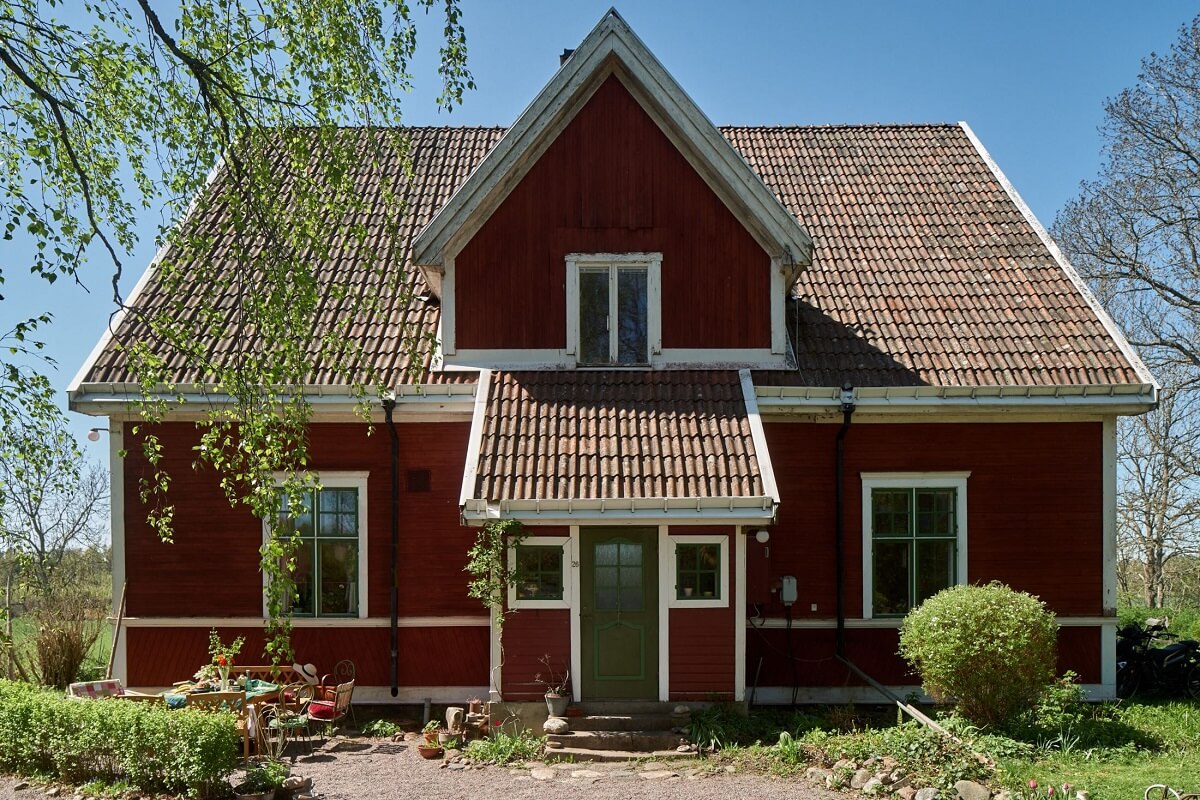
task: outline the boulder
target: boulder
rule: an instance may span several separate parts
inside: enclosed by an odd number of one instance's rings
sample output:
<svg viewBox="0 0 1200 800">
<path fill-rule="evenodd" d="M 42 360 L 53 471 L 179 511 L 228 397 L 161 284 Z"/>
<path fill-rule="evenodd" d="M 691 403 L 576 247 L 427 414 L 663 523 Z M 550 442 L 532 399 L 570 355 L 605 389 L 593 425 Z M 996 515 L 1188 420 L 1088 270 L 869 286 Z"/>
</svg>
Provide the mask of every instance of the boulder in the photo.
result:
<svg viewBox="0 0 1200 800">
<path fill-rule="evenodd" d="M 843 770 L 852 771 L 857 768 L 857 764 L 852 760 L 843 758 L 837 761 L 833 765 L 833 770 L 838 771 Z"/>
<path fill-rule="evenodd" d="M 862 788 L 863 793 L 869 795 L 882 794 L 885 790 L 885 784 L 879 779 L 873 776 Z"/>
<path fill-rule="evenodd" d="M 940 796 L 940 792 L 937 788 L 928 787 L 918 790 L 915 796 L 915 800 L 937 800 Z"/>
<path fill-rule="evenodd" d="M 968 780 L 959 780 L 954 787 L 959 800 L 990 800 L 991 796 L 990 790 L 986 787 L 976 782 Z"/>
<path fill-rule="evenodd" d="M 565 734 L 569 732 L 569 724 L 565 718 L 557 717 L 549 717 L 543 725 L 544 732 L 548 734 Z"/>
<path fill-rule="evenodd" d="M 873 779 L 872 773 L 868 770 L 864 768 L 856 770 L 850 780 L 850 786 L 854 789 L 862 789 L 868 781 Z"/>
<path fill-rule="evenodd" d="M 895 794 L 902 800 L 914 800 L 917 790 L 909 784 L 895 791 Z"/>
<path fill-rule="evenodd" d="M 544 767 L 533 768 L 530 775 L 536 780 L 543 781 L 552 780 L 556 777 L 556 773 L 555 769 Z"/>
<path fill-rule="evenodd" d="M 809 767 L 806 771 L 805 775 L 808 780 L 823 783 L 833 774 L 830 770 L 818 767 Z"/>
</svg>

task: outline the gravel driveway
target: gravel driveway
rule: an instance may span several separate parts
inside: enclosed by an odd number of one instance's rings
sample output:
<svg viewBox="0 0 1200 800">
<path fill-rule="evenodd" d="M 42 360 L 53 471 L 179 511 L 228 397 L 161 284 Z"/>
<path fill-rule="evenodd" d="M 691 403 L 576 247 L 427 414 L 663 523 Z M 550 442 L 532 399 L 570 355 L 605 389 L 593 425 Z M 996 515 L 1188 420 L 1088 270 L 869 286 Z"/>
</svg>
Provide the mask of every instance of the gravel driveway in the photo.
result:
<svg viewBox="0 0 1200 800">
<path fill-rule="evenodd" d="M 313 791 L 329 800 L 464 800 L 551 800 L 583 797 L 607 800 L 631 798 L 705 800 L 740 800 L 752 798 L 774 798 L 785 792 L 790 800 L 833 800 L 837 794 L 808 786 L 803 781 L 785 780 L 749 774 L 720 772 L 712 775 L 694 762 L 676 761 L 653 764 L 529 764 L 519 768 L 500 767 L 442 768 L 440 760 L 424 761 L 411 744 L 382 740 L 348 739 L 311 756 L 299 756 L 291 772 L 314 779 Z M 0 775 L 0 800 L 47 800 L 44 788 L 34 786 L 14 791 L 17 779 Z M 72 792 L 64 789 L 56 800 L 71 800 Z"/>
</svg>

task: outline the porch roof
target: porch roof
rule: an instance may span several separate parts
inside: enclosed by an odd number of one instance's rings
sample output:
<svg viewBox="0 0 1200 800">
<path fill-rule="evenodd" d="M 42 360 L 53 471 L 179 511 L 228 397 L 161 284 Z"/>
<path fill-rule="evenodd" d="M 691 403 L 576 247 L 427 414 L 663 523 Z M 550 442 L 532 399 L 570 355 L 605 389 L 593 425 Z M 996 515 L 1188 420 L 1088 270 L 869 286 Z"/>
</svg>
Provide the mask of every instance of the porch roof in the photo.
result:
<svg viewBox="0 0 1200 800">
<path fill-rule="evenodd" d="M 613 512 L 649 516 L 773 516 L 774 486 L 751 386 L 737 371 L 659 371 L 581 370 L 492 373 L 479 397 L 462 496 L 464 517 L 572 515 Z"/>
</svg>

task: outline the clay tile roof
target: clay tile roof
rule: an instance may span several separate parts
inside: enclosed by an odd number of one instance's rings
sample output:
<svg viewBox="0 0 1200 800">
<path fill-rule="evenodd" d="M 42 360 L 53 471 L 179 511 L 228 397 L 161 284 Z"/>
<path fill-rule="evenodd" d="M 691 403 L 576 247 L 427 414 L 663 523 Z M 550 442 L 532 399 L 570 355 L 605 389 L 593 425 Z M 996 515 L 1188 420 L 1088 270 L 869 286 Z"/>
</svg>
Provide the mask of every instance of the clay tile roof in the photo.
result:
<svg viewBox="0 0 1200 800">
<path fill-rule="evenodd" d="M 764 491 L 740 380 L 737 371 L 587 371 L 492 373 L 478 460 L 474 497 L 486 501 L 531 500 L 762 497 Z"/>
<path fill-rule="evenodd" d="M 728 127 L 721 130 L 812 235 L 814 264 L 797 281 L 787 311 L 797 370 L 756 372 L 755 383 L 830 387 L 848 381 L 857 386 L 922 385 L 951 386 L 1137 384 L 1144 383 L 1080 290 L 1060 267 L 959 124 L 790 127 Z M 419 231 L 502 136 L 504 128 L 411 128 L 413 177 L 405 182 L 399 167 L 376 174 L 365 167 L 358 179 L 374 197 L 380 180 L 398 186 L 409 213 L 403 222 L 407 237 Z M 435 300 L 390 304 L 377 316 L 331 305 L 324 309 L 314 334 L 328 330 L 335 314 L 358 313 L 351 330 L 364 348 L 364 377 L 372 367 L 385 382 L 474 380 L 474 372 L 432 372 L 430 346 L 440 313 Z M 121 354 L 110 341 L 82 380 L 86 383 L 123 383 L 131 380 Z M 206 226 L 217 238 L 217 258 L 233 234 L 215 209 L 188 223 Z M 361 271 L 364 281 L 374 274 L 360 265 L 349 236 L 330 272 Z M 152 278 L 134 302 L 145 309 L 181 301 L 163 295 Z M 204 378 L 187 372 L 176 354 L 164 352 L 170 378 L 183 385 Z M 418 270 L 400 264 L 415 295 L 426 290 Z M 234 341 L 211 341 L 208 347 L 219 356 L 237 357 Z M 324 365 L 316 364 L 310 383 L 340 382 Z M 131 317 L 122 323 L 122 336 L 145 335 Z"/>
</svg>

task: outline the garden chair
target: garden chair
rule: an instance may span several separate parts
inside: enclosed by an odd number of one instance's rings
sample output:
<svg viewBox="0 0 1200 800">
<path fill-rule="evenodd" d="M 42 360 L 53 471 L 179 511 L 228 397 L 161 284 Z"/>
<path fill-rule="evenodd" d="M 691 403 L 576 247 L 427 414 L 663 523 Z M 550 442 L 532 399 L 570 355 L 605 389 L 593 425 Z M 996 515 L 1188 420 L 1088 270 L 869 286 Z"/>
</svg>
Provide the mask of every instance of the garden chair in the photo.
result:
<svg viewBox="0 0 1200 800">
<path fill-rule="evenodd" d="M 311 722 L 324 724 L 328 728 L 332 729 L 352 711 L 351 701 L 355 685 L 354 679 L 344 683 L 340 684 L 334 689 L 332 699 L 315 699 L 308 704 L 308 717 Z"/>
<path fill-rule="evenodd" d="M 267 708 L 268 719 L 265 734 L 268 738 L 272 730 L 279 738 L 279 753 L 285 748 L 287 739 L 303 737 L 308 753 L 312 754 L 312 743 L 309 725 L 308 707 L 313 699 L 315 687 L 305 682 L 286 687 L 282 692 L 280 702 Z"/>
<path fill-rule="evenodd" d="M 187 694 L 185 701 L 185 708 L 211 712 L 229 711 L 235 715 L 238 730 L 243 740 L 243 757 L 248 761 L 250 752 L 251 724 L 248 715 L 248 710 L 245 691 L 199 692 Z"/>
<path fill-rule="evenodd" d="M 97 699 L 120 696 L 126 693 L 121 681 L 118 678 L 98 681 L 90 681 L 71 683 L 68 688 L 68 693 L 70 697 L 81 699 Z"/>
<path fill-rule="evenodd" d="M 356 681 L 356 667 L 353 661 L 349 659 L 344 659 L 336 664 L 332 673 L 322 676 L 317 687 L 316 699 L 329 701 L 333 701 L 337 687 L 343 684 Z M 352 706 L 349 711 L 352 723 L 357 725 Z"/>
</svg>

